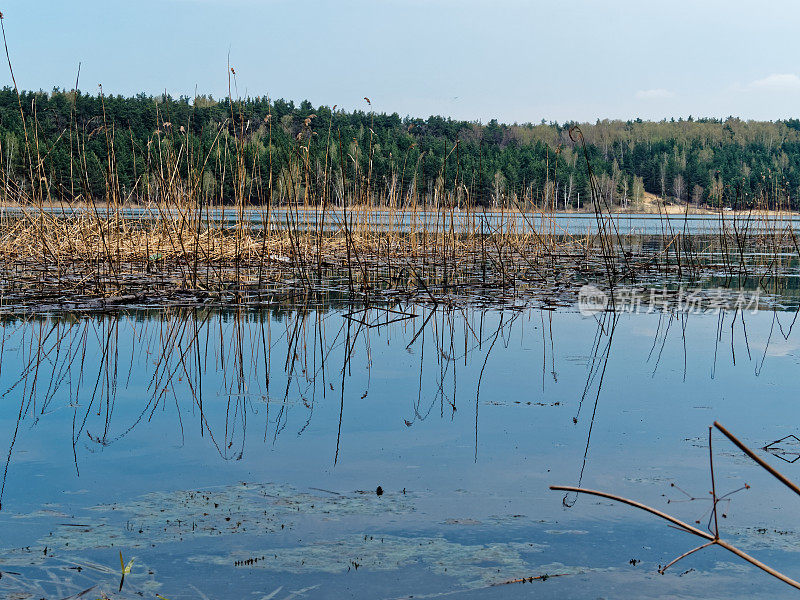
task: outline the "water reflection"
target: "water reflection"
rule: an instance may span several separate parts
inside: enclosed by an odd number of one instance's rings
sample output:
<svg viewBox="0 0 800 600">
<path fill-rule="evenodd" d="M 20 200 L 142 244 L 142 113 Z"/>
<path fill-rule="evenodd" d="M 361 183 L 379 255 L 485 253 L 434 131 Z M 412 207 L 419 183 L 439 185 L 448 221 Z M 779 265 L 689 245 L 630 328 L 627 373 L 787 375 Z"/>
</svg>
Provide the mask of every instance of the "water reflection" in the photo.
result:
<svg viewBox="0 0 800 600">
<path fill-rule="evenodd" d="M 28 546 L 52 534 L 56 560 L 99 560 L 116 536 L 94 528 L 80 550 L 65 526 L 56 531 L 54 523 L 90 514 L 125 515 L 159 547 L 186 542 L 195 565 L 212 565 L 223 573 L 235 562 L 276 553 L 268 584 L 293 573 L 297 583 L 311 576 L 293 558 L 310 553 L 319 572 L 341 573 L 333 555 L 278 536 L 341 541 L 356 563 L 366 550 L 359 544 L 360 521 L 390 540 L 391 558 L 367 560 L 376 573 L 401 554 L 398 564 L 412 565 L 414 539 L 434 540 L 421 562 L 458 559 L 491 543 L 529 543 L 567 573 L 610 565 L 595 546 L 548 542 L 559 520 L 575 531 L 603 529 L 597 506 L 584 502 L 566 513 L 545 492 L 545 483 L 574 483 L 577 487 L 609 477 L 628 477 L 622 487 L 650 489 L 666 475 L 697 485 L 705 465 L 692 454 L 695 442 L 681 442 L 721 412 L 737 427 L 764 437 L 758 448 L 782 437 L 791 419 L 751 414 L 751 401 L 796 369 L 796 311 L 726 311 L 691 314 L 671 309 L 647 314 L 601 312 L 585 317 L 573 310 L 485 309 L 470 306 L 392 304 L 379 306 L 275 307 L 270 311 L 181 309 L 7 319 L 0 344 L 3 399 L 0 429 L 8 446 L 0 491 L 8 548 Z M 149 514 L 162 512 L 220 533 L 224 541 L 246 528 L 273 532 L 278 542 L 249 540 L 232 553 L 229 540 L 210 545 L 180 528 L 163 535 Z M 520 547 L 502 546 L 503 566 L 495 576 L 481 570 L 480 586 L 535 575 L 549 562 L 528 556 Z M 373 500 L 378 483 L 386 490 L 384 508 L 396 502 L 404 518 L 388 527 Z M 74 516 L 42 517 L 42 536 L 15 524 L 40 508 Z M 203 514 L 212 503 L 244 506 L 230 521 Z M 150 551 L 134 542 L 124 535 L 125 558 L 137 547 L 153 565 L 174 550 Z M 177 567 L 160 581 L 180 586 L 197 573 L 191 568 Z M 320 525 L 313 515 L 322 506 L 350 524 Z M 32 565 L 17 557 L 14 570 L 0 548 L 0 571 L 22 572 Z M 409 585 L 397 583 L 398 594 L 428 586 L 412 568 Z M 787 412 L 793 384 L 787 383 L 772 404 Z M 267 521 L 256 517 L 257 498 L 274 498 Z M 745 517 L 759 514 L 759 502 L 736 500 Z M 478 579 L 465 578 L 439 586 L 460 589 Z M 288 505 L 302 508 L 286 531 Z M 472 528 L 465 538 L 453 537 L 454 526 Z M 636 578 L 613 570 L 613 577 L 628 584 Z M 577 495 L 564 496 L 563 507 L 575 507 Z M 201 490 L 211 500 L 197 499 L 191 490 Z M 464 494 L 463 506 L 452 501 L 453 494 Z M 237 488 L 240 481 L 263 487 Z M 777 562 L 791 560 L 788 549 Z"/>
<path fill-rule="evenodd" d="M 496 344 L 508 351 L 514 328 L 538 321 L 541 338 L 541 389 L 544 394 L 548 380 L 558 384 L 555 348 L 558 336 L 553 334 L 554 311 L 499 310 L 395 305 L 347 310 L 274 307 L 273 311 L 174 309 L 101 314 L 85 317 L 70 315 L 6 320 L 1 346 L 4 399 L 19 398 L 8 464 L 21 423 L 35 428 L 39 420 L 55 412 L 54 403 L 64 403 L 72 409 L 72 446 L 75 471 L 80 474 L 80 452 L 110 446 L 158 416 L 156 412 L 174 405 L 179 427 L 174 436 L 184 444 L 187 427 L 209 441 L 223 461 L 243 459 L 249 416 L 261 415 L 264 442 L 274 444 L 287 427 L 291 410 L 303 413 L 296 435 L 301 436 L 311 424 L 316 404 L 333 396 L 339 401 L 337 436 L 332 461 L 338 463 L 346 398 L 356 395 L 363 401 L 369 395 L 373 368 L 372 348 L 377 337 L 416 356 L 416 389 L 405 424 L 407 428 L 434 415 L 452 418 L 458 409 L 458 369 L 461 365 L 475 380 L 474 460 L 478 459 L 481 385 Z M 718 359 L 726 349 L 733 367 L 743 354 L 759 376 L 775 339 L 787 344 L 797 321 L 798 311 L 761 313 L 771 315 L 766 336 L 755 356 L 747 334 L 748 310 L 718 311 L 710 378 L 715 378 Z M 578 480 L 580 485 L 620 313 L 605 310 L 593 316 L 594 332 L 587 342 L 586 374 L 571 423 L 588 418 L 586 446 Z M 683 311 L 655 312 L 655 329 L 644 364 L 652 366 L 650 377 L 655 379 L 668 339 L 678 338 L 684 382 L 689 358 L 685 332 L 692 316 Z M 119 392 L 133 389 L 146 392 L 136 400 L 138 412 L 132 422 L 113 427 Z M 350 390 L 355 354 L 366 381 L 364 386 Z M 435 375 L 432 386 L 425 382 L 430 370 Z"/>
</svg>

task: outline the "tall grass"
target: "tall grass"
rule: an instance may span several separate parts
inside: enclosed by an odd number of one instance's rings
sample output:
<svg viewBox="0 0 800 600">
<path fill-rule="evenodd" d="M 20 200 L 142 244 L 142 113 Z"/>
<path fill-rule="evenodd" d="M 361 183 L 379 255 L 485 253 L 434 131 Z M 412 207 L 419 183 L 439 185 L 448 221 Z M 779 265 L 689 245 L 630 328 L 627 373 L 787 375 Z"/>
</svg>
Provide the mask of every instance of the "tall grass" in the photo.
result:
<svg viewBox="0 0 800 600">
<path fill-rule="evenodd" d="M 760 211 L 727 215 L 720 207 L 718 236 L 713 247 L 687 230 L 688 211 L 682 218 L 660 213 L 661 233 L 658 247 L 646 249 L 614 216 L 586 157 L 594 222 L 583 234 L 565 231 L 557 217 L 555 186 L 560 150 L 546 160 L 547 182 L 538 199 L 530 185 L 520 194 L 506 193 L 498 181 L 490 208 L 461 170 L 458 139 L 450 143 L 434 184 L 422 190 L 419 162 L 409 165 L 408 156 L 393 158 L 388 180 L 373 180 L 374 135 L 365 148 L 310 114 L 290 147 L 274 148 L 271 112 L 255 137 L 238 98 L 235 69 L 228 72 L 230 115 L 216 128 L 210 151 L 199 152 L 190 135 L 192 122 L 174 123 L 156 106 L 156 127 L 145 148 L 137 148 L 130 132 L 108 118 L 101 86 L 101 113 L 91 120 L 92 128 L 78 122 L 75 109 L 59 140 L 69 145 L 70 190 L 56 189 L 45 166 L 48 150 L 39 146 L 41 130 L 34 105 L 28 114 L 18 102 L 24 134 L 25 181 L 16 178 L 10 164 L 12 153 L 0 140 L 0 289 L 3 303 L 35 305 L 57 298 L 126 298 L 130 301 L 218 298 L 240 302 L 260 301 L 275 292 L 305 294 L 334 289 L 368 300 L 376 295 L 399 294 L 426 302 L 456 301 L 468 294 L 506 302 L 520 294 L 560 296 L 569 281 L 596 280 L 613 287 L 658 273 L 685 280 L 723 271 L 732 283 L 776 274 L 799 249 L 791 221 Z M 105 142 L 101 192 L 93 184 L 87 142 L 96 135 Z M 130 186 L 121 185 L 117 148 L 131 143 L 135 180 Z M 312 145 L 325 144 L 324 163 L 312 162 Z M 265 134 L 269 149 L 267 165 L 256 150 Z M 576 149 L 585 149 L 579 128 L 569 132 Z M 761 251 L 755 260 L 747 250 L 754 242 Z M 9 68 L 19 97 L 11 61 L 6 47 Z M 221 182 L 208 176 L 221 172 Z"/>
</svg>

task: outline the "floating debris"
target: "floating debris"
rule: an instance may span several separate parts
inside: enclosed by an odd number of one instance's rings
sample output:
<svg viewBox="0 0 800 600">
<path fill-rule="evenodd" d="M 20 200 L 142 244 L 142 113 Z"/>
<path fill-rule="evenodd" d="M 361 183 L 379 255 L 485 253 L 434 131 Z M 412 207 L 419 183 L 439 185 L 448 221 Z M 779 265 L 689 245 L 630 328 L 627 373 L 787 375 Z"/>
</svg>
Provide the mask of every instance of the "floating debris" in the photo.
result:
<svg viewBox="0 0 800 600">
<path fill-rule="evenodd" d="M 294 520 L 303 515 L 314 515 L 330 521 L 349 515 L 398 515 L 413 511 L 414 494 L 380 492 L 380 502 L 373 496 L 356 492 L 349 495 L 339 494 L 302 492 L 291 486 L 273 483 L 242 483 L 237 485 L 201 490 L 184 490 L 150 493 L 126 503 L 101 504 L 87 509 L 87 513 L 73 518 L 75 522 L 63 521 L 57 524 L 51 534 L 38 542 L 39 547 L 48 546 L 50 555 L 67 552 L 114 547 L 139 548 L 200 538 L 249 533 L 273 533 L 294 525 Z M 52 518 L 53 513 L 38 510 L 18 518 L 36 519 Z M 0 564 L 4 558 L 4 552 L 0 549 Z M 56 513 L 61 520 L 65 516 Z"/>
<path fill-rule="evenodd" d="M 548 547 L 538 543 L 500 542 L 484 544 L 463 544 L 440 537 L 410 537 L 373 533 L 368 535 L 349 535 L 340 540 L 314 542 L 302 546 L 246 552 L 237 550 L 226 555 L 202 555 L 191 557 L 189 562 L 225 566 L 244 563 L 251 568 L 294 574 L 304 574 L 312 572 L 331 573 L 346 573 L 350 570 L 395 571 L 414 565 L 423 565 L 436 574 L 454 577 L 463 585 L 471 588 L 484 586 L 514 578 L 520 573 L 535 570 L 537 565 L 530 563 L 531 556 L 542 554 Z M 562 566 L 562 570 L 548 567 L 548 571 L 577 573 L 584 570 Z M 264 556 L 267 560 L 253 560 L 254 556 Z"/>
</svg>

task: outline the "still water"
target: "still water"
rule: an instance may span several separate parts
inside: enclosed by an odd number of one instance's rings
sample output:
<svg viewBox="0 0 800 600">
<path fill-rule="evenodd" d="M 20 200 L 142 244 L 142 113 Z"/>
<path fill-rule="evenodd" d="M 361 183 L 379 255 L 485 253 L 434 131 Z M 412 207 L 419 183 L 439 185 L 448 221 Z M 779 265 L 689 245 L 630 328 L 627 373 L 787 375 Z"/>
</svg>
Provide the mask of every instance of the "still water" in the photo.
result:
<svg viewBox="0 0 800 600">
<path fill-rule="evenodd" d="M 652 235 L 672 237 L 677 234 L 709 235 L 724 232 L 736 237 L 800 229 L 800 215 L 788 213 L 731 212 L 692 214 L 613 213 L 598 220 L 594 212 L 514 212 L 486 209 L 468 211 L 454 210 L 402 210 L 390 211 L 378 208 L 344 211 L 341 207 L 309 208 L 263 207 L 242 209 L 242 219 L 255 228 L 266 226 L 276 229 L 318 229 L 321 223 L 326 231 L 337 231 L 343 229 L 346 221 L 352 230 L 361 226 L 377 228 L 382 231 L 414 232 L 429 231 L 482 232 L 504 231 L 511 225 L 518 231 L 535 230 L 541 234 L 576 235 L 596 234 L 601 226 L 606 232 L 622 235 Z M 170 217 L 183 222 L 189 214 L 183 211 L 136 207 L 119 209 L 120 216 L 131 221 L 150 221 Z M 95 209 L 76 207 L 45 207 L 40 210 L 56 217 L 72 218 L 76 215 L 108 217 L 118 213 L 100 206 Z M 232 206 L 225 209 L 209 208 L 202 210 L 202 220 L 218 225 L 234 226 L 239 218 L 239 211 Z M 18 208 L 0 207 L 0 218 L 18 218 L 28 213 Z"/>
<path fill-rule="evenodd" d="M 18 598 L 86 597 L 245 598 L 544 598 L 589 597 L 777 598 L 794 596 L 796 591 L 717 547 L 695 553 L 659 576 L 657 569 L 700 542 L 648 514 L 599 498 L 549 491 L 549 484 L 582 485 L 639 500 L 704 529 L 710 517 L 708 427 L 717 419 L 791 479 L 800 480 L 800 446 L 787 439 L 772 453 L 757 449 L 800 430 L 798 414 L 800 343 L 792 312 L 726 312 L 581 315 L 575 307 L 555 311 L 454 309 L 396 306 L 367 309 L 285 307 L 271 312 L 162 311 L 7 320 L 3 327 L 0 420 L 2 503 L 0 515 L 0 596 Z M 718 495 L 749 485 L 720 504 L 721 537 L 790 576 L 799 577 L 800 501 L 716 432 L 713 445 Z M 121 585 L 120 553 L 131 568 Z M 530 583 L 506 582 L 547 575 Z"/>
</svg>

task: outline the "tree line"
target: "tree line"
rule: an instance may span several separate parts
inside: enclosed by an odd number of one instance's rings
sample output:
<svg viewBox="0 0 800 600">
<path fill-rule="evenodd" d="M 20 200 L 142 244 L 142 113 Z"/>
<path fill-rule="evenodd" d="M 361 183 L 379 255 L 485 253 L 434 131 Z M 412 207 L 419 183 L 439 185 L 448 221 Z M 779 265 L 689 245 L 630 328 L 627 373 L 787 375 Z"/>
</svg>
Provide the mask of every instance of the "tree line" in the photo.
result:
<svg viewBox="0 0 800 600">
<path fill-rule="evenodd" d="M 594 123 L 503 124 L 494 119 L 486 124 L 434 116 L 425 119 L 375 112 L 365 97 L 362 111 L 263 98 L 225 99 L 137 95 L 127 97 L 71 91 L 20 92 L 7 87 L 0 91 L 0 160 L 5 198 L 139 202 L 179 190 L 208 201 L 261 203 L 312 202 L 469 202 L 484 206 L 518 205 L 572 208 L 588 206 L 591 198 L 590 171 L 607 203 L 634 209 L 647 192 L 670 202 L 703 206 L 800 208 L 800 120 L 765 122 L 708 118 L 653 121 L 598 121 Z"/>
</svg>

